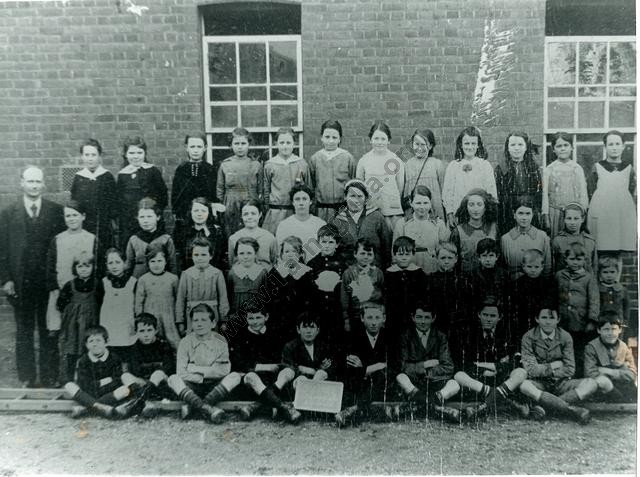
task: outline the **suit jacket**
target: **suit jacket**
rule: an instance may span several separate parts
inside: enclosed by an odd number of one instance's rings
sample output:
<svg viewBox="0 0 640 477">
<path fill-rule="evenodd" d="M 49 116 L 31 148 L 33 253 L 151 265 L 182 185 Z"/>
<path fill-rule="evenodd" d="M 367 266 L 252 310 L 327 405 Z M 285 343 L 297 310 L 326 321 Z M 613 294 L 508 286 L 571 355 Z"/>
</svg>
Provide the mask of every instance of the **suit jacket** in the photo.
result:
<svg viewBox="0 0 640 477">
<path fill-rule="evenodd" d="M 26 250 L 26 221 L 30 219 L 25 209 L 22 195 L 18 200 L 3 210 L 0 214 L 0 281 L 2 285 L 9 281 L 14 281 L 17 295 L 21 298 L 24 278 L 23 259 L 25 253 L 36 253 L 43 257 L 41 265 L 41 275 L 46 276 L 46 255 L 52 239 L 66 228 L 64 221 L 63 207 L 58 204 L 43 198 L 39 215 L 42 233 L 37 239 L 37 250 Z"/>
<path fill-rule="evenodd" d="M 245 373 L 255 371 L 256 364 L 276 364 L 281 362 L 281 349 L 279 345 L 279 340 L 272 327 L 267 324 L 265 334 L 257 334 L 250 332 L 246 326 L 238 331 L 233 337 L 229 336 L 230 352 L 232 370 Z"/>
<path fill-rule="evenodd" d="M 472 325 L 460 329 L 458 333 L 454 333 L 449 342 L 456 368 L 463 370 L 473 375 L 478 371 L 474 362 L 484 362 L 496 364 L 496 370 L 500 372 L 509 372 L 516 366 L 517 362 L 515 355 L 519 347 L 519 337 L 511 335 L 507 324 L 503 321 L 498 322 L 492 336 L 485 335 L 478 319 Z"/>
<path fill-rule="evenodd" d="M 450 353 L 446 336 L 434 327 L 431 328 L 425 348 L 422 343 L 415 326 L 403 332 L 400 340 L 401 360 L 401 371 L 407 374 L 410 378 L 447 379 L 453 377 L 454 367 Z M 431 359 L 437 359 L 440 363 L 436 366 L 425 370 L 423 362 Z"/>
<path fill-rule="evenodd" d="M 529 377 L 533 379 L 540 378 L 552 378 L 556 379 L 571 378 L 575 372 L 575 362 L 573 345 L 573 341 L 571 335 L 560 327 L 556 328 L 555 338 L 548 344 L 542 336 L 540 327 L 537 326 L 530 330 L 523 336 L 521 349 L 523 366 Z M 563 365 L 554 376 L 550 365 L 554 361 L 562 361 Z"/>
<path fill-rule="evenodd" d="M 620 370 L 621 372 L 621 380 L 631 382 L 635 382 L 637 378 L 637 371 L 634 358 L 630 349 L 623 341 L 618 340 L 610 350 L 602 342 L 600 338 L 596 338 L 587 344 L 585 348 L 584 365 L 584 377 L 597 378 L 600 374 L 597 368 L 601 367 Z"/>
<path fill-rule="evenodd" d="M 367 366 L 377 363 L 384 362 L 388 366 L 382 371 L 387 373 L 388 380 L 393 380 L 398 373 L 399 365 L 399 357 L 395 346 L 389 337 L 387 332 L 383 327 L 379 332 L 375 347 L 372 348 L 364 327 L 358 327 L 351 335 L 346 351 L 345 355 L 354 355 L 359 357 L 363 364 L 362 368 L 347 367 L 347 376 L 364 378 Z"/>
<path fill-rule="evenodd" d="M 306 366 L 317 370 L 321 368 L 322 362 L 326 359 L 331 360 L 331 366 L 325 370 L 331 380 L 335 373 L 336 359 L 328 344 L 319 337 L 314 342 L 313 357 L 310 356 L 301 339 L 299 337 L 285 344 L 282 354 L 282 362 L 284 366 L 293 369 L 298 374 L 300 374 L 298 370 L 299 366 Z"/>
</svg>

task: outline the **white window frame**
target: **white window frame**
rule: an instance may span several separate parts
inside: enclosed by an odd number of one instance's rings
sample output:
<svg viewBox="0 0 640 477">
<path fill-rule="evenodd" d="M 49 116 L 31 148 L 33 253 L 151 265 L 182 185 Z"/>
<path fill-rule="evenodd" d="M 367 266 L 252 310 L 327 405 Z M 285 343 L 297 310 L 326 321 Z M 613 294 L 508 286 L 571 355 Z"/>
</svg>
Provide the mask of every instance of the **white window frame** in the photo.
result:
<svg viewBox="0 0 640 477">
<path fill-rule="evenodd" d="M 584 134 L 604 134 L 607 130 L 615 129 L 621 132 L 634 134 L 634 140 L 626 143 L 634 149 L 634 158 L 637 139 L 635 135 L 637 126 L 621 127 L 609 127 L 609 107 L 611 98 L 622 101 L 632 101 L 636 103 L 636 116 L 637 114 L 637 83 L 609 83 L 610 70 L 609 66 L 610 44 L 620 42 L 635 42 L 637 47 L 637 41 L 635 36 L 602 36 L 545 36 L 544 68 L 543 131 L 544 131 L 543 164 L 547 165 L 547 148 L 550 144 L 547 138 L 560 129 L 548 127 L 548 114 L 549 104 L 553 102 L 570 102 L 574 104 L 574 123 L 576 127 L 560 128 L 573 136 L 573 160 L 577 160 L 577 146 L 603 145 L 601 141 L 578 141 L 577 136 Z M 579 78 L 580 68 L 579 63 L 580 59 L 579 50 L 581 43 L 607 43 L 607 54 L 605 83 L 591 84 L 579 84 Z M 576 63 L 575 72 L 575 82 L 571 84 L 550 84 L 549 73 L 550 69 L 549 45 L 553 43 L 574 43 Z M 596 128 L 582 128 L 578 126 L 579 102 L 604 102 L 604 126 Z M 563 98 L 553 97 L 551 101 L 548 95 L 548 90 L 555 87 L 562 88 L 574 88 L 574 96 L 570 98 Z M 606 87 L 605 95 L 594 97 L 579 96 L 580 87 Z M 636 87 L 636 96 L 611 96 L 609 92 L 611 87 Z"/>
<path fill-rule="evenodd" d="M 208 158 L 210 163 L 213 149 L 228 149 L 228 147 L 213 146 L 212 134 L 229 133 L 236 127 L 243 126 L 241 124 L 231 127 L 214 127 L 212 123 L 211 106 L 237 106 L 238 123 L 241 123 L 241 105 L 265 105 L 267 109 L 267 121 L 271 124 L 271 105 L 297 105 L 297 126 L 292 128 L 298 137 L 297 147 L 301 158 L 303 154 L 303 123 L 301 35 L 291 35 L 207 36 L 203 35 L 202 54 L 203 54 L 204 88 L 205 128 L 209 143 Z M 271 100 L 269 86 L 293 86 L 293 83 L 271 83 L 269 66 L 270 42 L 295 42 L 296 46 L 297 88 L 297 100 Z M 209 78 L 209 62 L 208 47 L 209 43 L 229 43 L 235 45 L 236 63 L 236 101 L 210 101 L 210 87 L 230 87 L 232 84 L 211 84 Z M 258 43 L 265 44 L 266 83 L 240 83 L 240 69 L 239 44 L 255 44 Z M 267 86 L 266 100 L 257 100 L 241 101 L 240 87 L 265 86 Z M 260 127 L 246 127 L 252 132 L 259 133 L 272 133 L 278 130 L 280 126 L 271 126 L 267 125 Z M 253 146 L 252 149 L 259 149 L 268 150 L 270 158 L 273 145 L 273 137 L 269 134 L 269 143 L 265 146 Z"/>
</svg>

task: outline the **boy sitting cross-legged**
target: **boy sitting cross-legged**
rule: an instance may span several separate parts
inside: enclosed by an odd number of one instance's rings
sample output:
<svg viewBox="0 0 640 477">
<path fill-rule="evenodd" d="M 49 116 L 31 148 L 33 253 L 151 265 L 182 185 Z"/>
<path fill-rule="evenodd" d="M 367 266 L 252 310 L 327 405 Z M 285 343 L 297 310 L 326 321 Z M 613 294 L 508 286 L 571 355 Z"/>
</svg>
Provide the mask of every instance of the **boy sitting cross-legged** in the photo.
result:
<svg viewBox="0 0 640 477">
<path fill-rule="evenodd" d="M 351 334 L 350 340 L 347 346 L 343 374 L 344 387 L 343 404 L 344 409 L 335 415 L 336 424 L 341 427 L 349 420 L 368 412 L 372 401 L 377 400 L 386 401 L 388 392 L 397 373 L 398 361 L 394 346 L 383 326 L 385 322 L 385 310 L 383 305 L 375 302 L 364 302 L 361 306 L 361 320 L 364 326 L 358 326 Z"/>
<path fill-rule="evenodd" d="M 158 320 L 154 315 L 147 313 L 140 313 L 135 320 L 135 324 L 137 340 L 131 348 L 129 354 L 129 371 L 121 376 L 124 384 L 129 385 L 135 383 L 144 386 L 150 383 L 153 387 L 146 399 L 175 399 L 175 395 L 167 383 L 169 377 L 175 373 L 175 356 L 172 348 L 167 341 L 158 336 Z M 159 410 L 152 402 L 147 401 L 142 411 L 143 417 L 154 417 Z"/>
<path fill-rule="evenodd" d="M 72 417 L 76 418 L 84 416 L 88 411 L 107 418 L 121 418 L 128 417 L 143 401 L 146 390 L 135 384 L 128 386 L 122 384 L 121 377 L 124 369 L 121 361 L 115 353 L 111 353 L 107 347 L 108 333 L 104 327 L 100 326 L 88 328 L 85 335 L 85 346 L 88 352 L 81 356 L 77 362 L 74 382 L 70 382 L 65 385 L 65 390 L 80 406 L 73 406 Z"/>
<path fill-rule="evenodd" d="M 457 393 L 460 388 L 452 379 L 454 368 L 446 336 L 434 326 L 435 318 L 432 307 L 423 302 L 418 302 L 412 317 L 414 325 L 405 331 L 400 337 L 401 367 L 401 372 L 396 376 L 396 380 L 410 402 L 415 402 L 422 410 L 435 416 L 453 422 L 460 422 L 460 411 L 443 405 L 445 400 Z"/>
<path fill-rule="evenodd" d="M 600 314 L 597 330 L 599 337 L 588 343 L 585 349 L 584 364 L 585 377 L 594 378 L 598 385 L 598 390 L 605 401 L 622 402 L 637 402 L 637 371 L 633 355 L 628 346 L 619 338 L 623 328 L 623 320 L 616 311 L 607 311 Z"/>
<path fill-rule="evenodd" d="M 225 399 L 232 390 L 240 384 L 241 377 L 236 373 L 230 373 L 229 351 L 227 340 L 216 331 L 218 322 L 217 315 L 208 304 L 199 303 L 190 310 L 191 331 L 180 341 L 177 352 L 176 374 L 169 377 L 168 384 L 180 399 L 188 405 L 183 410 L 183 418 L 188 416 L 192 411 L 203 416 L 209 421 L 217 424 L 223 421 L 225 414 L 223 410 L 215 406 L 219 402 Z"/>
<path fill-rule="evenodd" d="M 294 424 L 301 418 L 301 414 L 289 403 L 282 400 L 280 394 L 285 385 L 291 380 L 290 372 L 281 372 L 281 357 L 280 338 L 268 325 L 269 314 L 257 305 L 250 304 L 247 308 L 246 325 L 238 330 L 234 336 L 230 336 L 232 362 L 233 370 L 239 375 L 244 375 L 243 380 L 244 385 L 253 391 L 258 400 L 240 409 L 241 417 L 248 421 L 263 404 L 279 410 L 286 420 Z"/>
<path fill-rule="evenodd" d="M 282 352 L 282 361 L 284 368 L 280 373 L 281 377 L 286 377 L 288 381 L 292 381 L 292 385 L 295 390 L 299 381 L 308 379 L 317 380 L 325 380 L 333 378 L 335 373 L 335 357 L 331 348 L 326 340 L 320 334 L 319 317 L 315 314 L 304 312 L 298 316 L 297 332 L 299 337 L 286 344 Z"/>
<path fill-rule="evenodd" d="M 596 391 L 598 386 L 592 378 L 578 379 L 571 379 L 575 371 L 573 341 L 570 334 L 558 326 L 559 319 L 556 311 L 543 304 L 536 319 L 537 326 L 523 335 L 521 349 L 523 365 L 529 378 L 520 385 L 520 391 L 537 403 L 545 410 L 551 410 L 558 414 L 572 418 L 583 424 L 589 423 L 590 417 L 588 409 L 571 405 L 585 399 Z M 541 411 L 535 406 L 537 414 Z"/>
<path fill-rule="evenodd" d="M 469 419 L 486 409 L 494 415 L 498 406 L 505 403 L 525 417 L 529 416 L 529 406 L 514 400 L 514 394 L 528 375 L 520 365 L 517 354 L 517 339 L 509 335 L 508 330 L 503 323 L 500 311 L 500 304 L 496 297 L 488 296 L 478 306 L 477 320 L 470 326 L 462 330 L 462 336 L 455 342 L 457 350 L 453 357 L 458 371 L 453 378 L 467 395 L 470 390 L 476 399 L 487 404 L 478 408 L 471 407 L 464 410 Z"/>
</svg>

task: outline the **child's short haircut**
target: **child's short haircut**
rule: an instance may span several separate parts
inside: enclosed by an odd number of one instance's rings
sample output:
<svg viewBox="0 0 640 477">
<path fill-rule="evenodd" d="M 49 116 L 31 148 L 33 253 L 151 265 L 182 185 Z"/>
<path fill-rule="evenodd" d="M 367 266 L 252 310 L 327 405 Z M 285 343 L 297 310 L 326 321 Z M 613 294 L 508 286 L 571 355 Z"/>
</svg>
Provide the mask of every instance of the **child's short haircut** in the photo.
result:
<svg viewBox="0 0 640 477">
<path fill-rule="evenodd" d="M 339 134 L 340 138 L 342 138 L 343 134 L 343 132 L 342 127 L 340 121 L 330 119 L 326 121 L 321 125 L 321 134 L 322 136 L 326 128 L 327 129 L 331 129 L 336 130 Z"/>
<path fill-rule="evenodd" d="M 440 243 L 439 243 L 436 249 L 436 257 L 438 257 L 441 250 L 445 250 L 457 256 L 458 256 L 458 249 L 456 245 L 454 243 L 450 242 L 442 242 Z"/>
<path fill-rule="evenodd" d="M 237 257 L 239 246 L 242 245 L 248 245 L 252 247 L 257 254 L 259 249 L 259 244 L 257 240 L 251 237 L 242 237 L 237 240 L 237 241 L 234 247 L 234 253 Z"/>
<path fill-rule="evenodd" d="M 207 143 L 207 137 L 203 132 L 197 131 L 199 132 L 192 132 L 188 133 L 185 135 L 184 144 L 187 145 L 190 138 L 192 138 L 201 139 L 205 145 L 206 147 Z"/>
<path fill-rule="evenodd" d="M 476 254 L 479 256 L 484 254 L 493 253 L 499 256 L 499 249 L 497 241 L 491 238 L 487 237 L 482 239 L 477 243 L 476 248 Z"/>
<path fill-rule="evenodd" d="M 255 302 L 250 302 L 249 304 L 244 306 L 244 310 L 246 314 L 261 314 L 266 317 L 267 315 L 268 317 L 268 312 L 259 304 Z"/>
<path fill-rule="evenodd" d="M 158 217 L 162 216 L 161 215 L 161 211 L 157 204 L 157 202 L 153 199 L 146 197 L 145 197 L 138 202 L 138 211 L 142 210 L 147 209 L 153 210 Z"/>
<path fill-rule="evenodd" d="M 229 139 L 229 143 L 230 145 L 233 141 L 234 137 L 245 137 L 250 145 L 251 144 L 253 143 L 253 139 L 251 133 L 246 129 L 242 127 L 237 127 L 233 129 L 233 130 L 230 134 Z"/>
<path fill-rule="evenodd" d="M 290 244 L 302 259 L 304 253 L 303 250 L 303 245 L 302 240 L 298 237 L 292 235 L 284 238 L 280 247 L 280 255 L 282 255 L 284 248 L 284 244 Z"/>
<path fill-rule="evenodd" d="M 321 227 L 318 231 L 317 236 L 318 240 L 324 237 L 329 237 L 334 239 L 338 244 L 340 241 L 340 234 L 338 229 L 334 225 L 330 224 L 326 224 Z"/>
<path fill-rule="evenodd" d="M 156 257 L 158 254 L 162 254 L 165 260 L 167 260 L 166 252 L 161 245 L 156 243 L 152 243 L 147 246 L 145 253 L 145 258 L 147 263 L 152 259 Z"/>
<path fill-rule="evenodd" d="M 597 329 L 601 329 L 604 325 L 608 324 L 615 325 L 622 327 L 624 326 L 624 320 L 618 312 L 614 310 L 604 310 L 599 314 L 598 321 Z"/>
<path fill-rule="evenodd" d="M 512 205 L 512 212 L 514 213 L 521 207 L 523 207 L 531 209 L 535 211 L 536 210 L 536 206 L 534 200 L 526 196 L 520 196 Z"/>
<path fill-rule="evenodd" d="M 242 204 L 241 211 L 244 207 L 248 206 L 252 206 L 256 208 L 258 210 L 259 214 L 262 214 L 262 205 L 258 200 L 254 199 L 249 199 Z"/>
<path fill-rule="evenodd" d="M 102 147 L 100 143 L 100 142 L 93 138 L 86 138 L 81 144 L 79 150 L 80 150 L 80 154 L 83 154 L 84 148 L 85 146 L 89 146 L 93 147 L 97 150 L 99 155 L 101 155 L 103 151 Z M 606 140 L 605 138 L 605 142 L 606 144 Z"/>
<path fill-rule="evenodd" d="M 72 269 L 71 269 L 73 276 L 77 277 L 76 266 L 81 263 L 85 263 L 89 264 L 93 266 L 95 265 L 95 260 L 93 254 L 86 251 L 82 251 L 74 256 L 72 264 Z"/>
<path fill-rule="evenodd" d="M 109 337 L 108 332 L 106 328 L 100 325 L 96 325 L 88 328 L 85 332 L 84 341 L 85 344 L 91 336 L 99 335 L 103 337 L 104 341 L 107 342 Z"/>
<path fill-rule="evenodd" d="M 307 325 L 307 326 L 315 324 L 319 329 L 320 325 L 320 317 L 316 313 L 312 313 L 307 311 L 304 311 L 298 315 L 296 319 L 297 327 Z"/>
<path fill-rule="evenodd" d="M 303 183 L 297 183 L 289 190 L 289 198 L 293 203 L 293 198 L 297 193 L 302 192 L 306 193 L 309 197 L 312 202 L 315 198 L 315 194 L 313 190 L 307 185 Z"/>
<path fill-rule="evenodd" d="M 86 214 L 86 207 L 81 203 L 76 200 L 72 199 L 69 199 L 62 204 L 64 208 L 69 208 L 74 210 L 80 213 L 81 214 Z"/>
<path fill-rule="evenodd" d="M 214 311 L 211 307 L 211 306 L 205 303 L 199 303 L 190 310 L 189 315 L 192 320 L 194 315 L 194 314 L 199 312 L 203 312 L 208 314 L 211 321 L 213 321 L 215 315 Z"/>
<path fill-rule="evenodd" d="M 388 125 L 382 120 L 376 120 L 372 126 L 371 127 L 368 134 L 369 139 L 371 139 L 374 133 L 379 130 L 380 131 L 384 133 L 387 137 L 390 142 L 392 138 L 390 129 Z"/>
<path fill-rule="evenodd" d="M 621 270 L 619 269 L 620 265 L 617 259 L 613 257 L 604 255 L 598 258 L 598 269 L 600 270 L 604 270 L 602 269 L 607 268 L 614 267 L 617 271 Z"/>
<path fill-rule="evenodd" d="M 435 317 L 435 308 L 434 303 L 431 302 L 433 301 L 424 300 L 420 300 L 416 303 L 414 311 L 413 309 L 413 313 L 414 315 L 417 310 L 422 310 L 423 312 L 427 312 L 433 314 L 431 315 Z"/>
<path fill-rule="evenodd" d="M 385 311 L 385 307 L 383 303 L 372 301 L 366 301 L 361 304 L 360 308 L 360 312 L 361 316 L 364 316 L 365 311 L 368 309 L 376 309 L 381 310 L 384 315 Z"/>
<path fill-rule="evenodd" d="M 126 167 L 129 163 L 126 155 L 128 150 L 132 146 L 142 149 L 144 152 L 144 162 L 148 162 L 147 145 L 145 141 L 142 137 L 138 136 L 127 136 L 123 142 L 122 149 L 123 167 Z"/>
<path fill-rule="evenodd" d="M 568 257 L 573 254 L 574 256 L 578 257 L 582 257 L 586 256 L 584 245 L 578 242 L 574 242 L 570 244 L 569 244 L 568 248 L 564 251 L 564 254 L 565 258 Z"/>
<path fill-rule="evenodd" d="M 523 253 L 522 260 L 522 264 L 526 264 L 530 263 L 534 261 L 541 260 L 544 264 L 544 256 L 543 252 L 538 249 L 528 249 Z"/>
<path fill-rule="evenodd" d="M 415 240 L 409 237 L 405 236 L 399 236 L 394 242 L 392 248 L 394 254 L 400 251 L 408 252 L 412 254 L 415 253 Z"/>
<path fill-rule="evenodd" d="M 158 322 L 157 318 L 153 315 L 149 313 L 144 312 L 137 315 L 135 319 L 135 330 L 138 331 L 138 325 L 140 324 L 148 326 L 152 326 L 156 331 L 158 328 Z"/>
<path fill-rule="evenodd" d="M 500 313 L 501 305 L 500 300 L 495 296 L 491 295 L 487 295 L 482 299 L 477 302 L 477 309 L 479 313 L 486 307 L 496 307 Z"/>
<path fill-rule="evenodd" d="M 274 138 L 277 143 L 277 139 L 278 141 L 280 135 L 287 134 L 291 135 L 292 138 L 295 144 L 295 142 L 296 138 L 293 129 L 289 127 L 280 127 L 276 132 L 272 134 L 273 140 Z"/>
<path fill-rule="evenodd" d="M 356 241 L 355 251 L 356 253 L 361 249 L 368 252 L 369 251 L 374 251 L 375 247 L 373 243 L 370 239 L 366 238 L 361 238 Z"/>
<path fill-rule="evenodd" d="M 126 258 L 123 252 L 118 249 L 114 247 L 108 248 L 104 255 L 105 261 L 107 261 L 110 254 L 117 254 L 123 262 L 126 262 Z"/>
<path fill-rule="evenodd" d="M 206 247 L 208 250 L 210 255 L 213 255 L 214 250 L 213 244 L 207 238 L 203 237 L 196 237 L 190 242 L 189 249 L 190 255 L 192 254 L 195 247 Z"/>
<path fill-rule="evenodd" d="M 412 202 L 416 195 L 425 196 L 429 198 L 431 200 L 432 198 L 432 194 L 430 190 L 427 186 L 421 185 L 419 185 L 415 187 L 411 193 L 411 201 L 412 199 Z"/>
</svg>

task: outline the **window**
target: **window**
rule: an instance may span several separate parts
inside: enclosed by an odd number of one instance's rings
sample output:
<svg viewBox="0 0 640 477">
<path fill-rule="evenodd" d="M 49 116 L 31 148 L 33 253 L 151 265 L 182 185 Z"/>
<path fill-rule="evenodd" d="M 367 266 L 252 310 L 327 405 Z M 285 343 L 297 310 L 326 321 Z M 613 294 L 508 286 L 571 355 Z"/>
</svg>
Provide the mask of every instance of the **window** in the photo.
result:
<svg viewBox="0 0 640 477">
<path fill-rule="evenodd" d="M 546 2 L 545 28 L 546 34 L 545 47 L 544 129 L 547 146 L 544 152 L 545 162 L 551 151 L 548 141 L 551 134 L 560 130 L 573 134 L 574 156 L 588 174 L 594 162 L 604 158 L 604 150 L 601 138 L 606 131 L 613 129 L 621 131 L 628 146 L 624 152 L 629 158 L 634 156 L 636 129 L 635 117 L 637 96 L 636 77 L 635 0 L 611 0 L 604 2 L 597 0 L 557 0 Z"/>
<path fill-rule="evenodd" d="M 218 7 L 229 9 L 226 16 L 217 9 L 217 15 L 207 15 L 207 11 L 203 11 L 204 31 L 203 45 L 205 122 L 206 132 L 209 138 L 211 160 L 215 163 L 232 154 L 229 145 L 229 133 L 236 127 L 242 126 L 251 131 L 254 141 L 251 154 L 264 160 L 272 156 L 272 133 L 281 127 L 291 127 L 297 134 L 297 147 L 295 153 L 300 155 L 303 147 L 301 46 L 299 5 L 258 2 L 241 4 L 223 4 Z M 292 12 L 286 22 L 279 21 L 288 10 Z M 297 18 L 297 30 L 291 23 Z M 221 22 L 222 17 L 228 21 Z"/>
<path fill-rule="evenodd" d="M 636 46 L 635 37 L 546 37 L 545 72 L 545 131 L 546 135 L 561 130 L 574 134 L 575 158 L 589 171 L 593 163 L 603 157 L 602 134 L 613 128 L 627 134 L 625 140 L 634 142 L 636 97 Z"/>
</svg>

